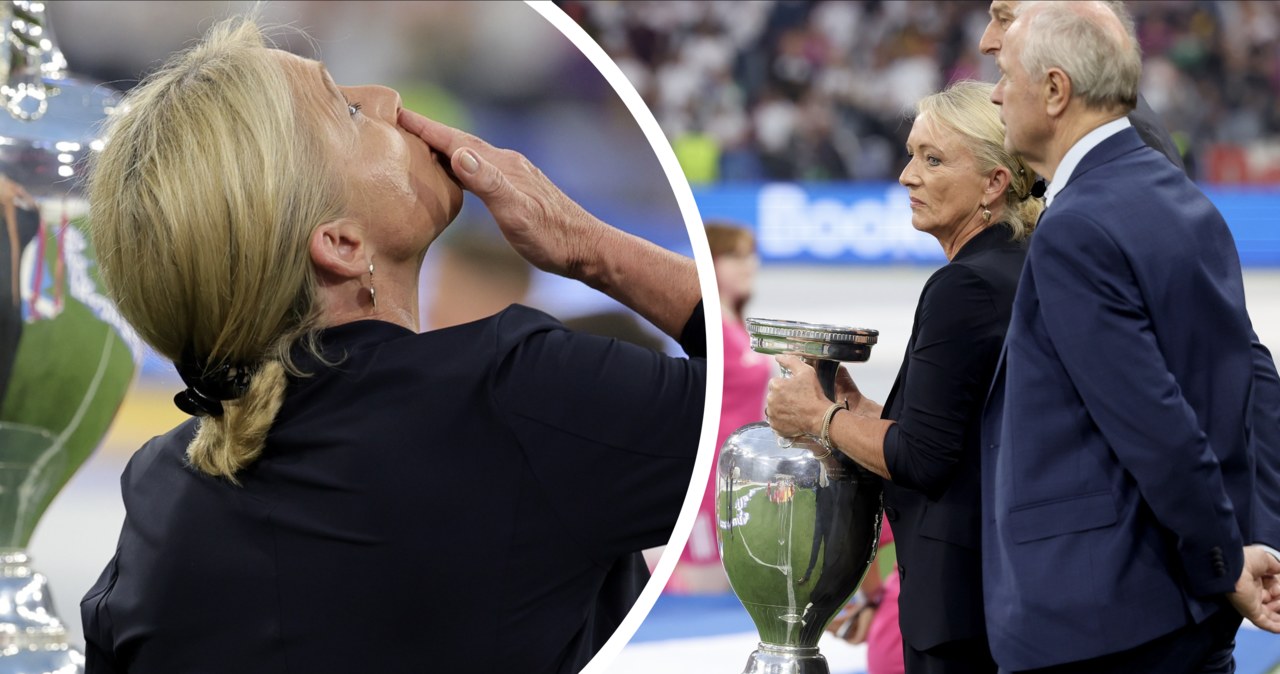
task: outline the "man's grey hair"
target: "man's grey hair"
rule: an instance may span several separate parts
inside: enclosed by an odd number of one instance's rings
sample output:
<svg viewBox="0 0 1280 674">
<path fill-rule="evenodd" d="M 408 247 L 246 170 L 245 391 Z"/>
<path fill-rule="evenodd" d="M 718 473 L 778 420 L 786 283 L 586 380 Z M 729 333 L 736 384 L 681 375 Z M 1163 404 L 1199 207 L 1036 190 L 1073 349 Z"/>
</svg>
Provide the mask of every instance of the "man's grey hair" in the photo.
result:
<svg viewBox="0 0 1280 674">
<path fill-rule="evenodd" d="M 1100 4 L 1111 10 L 1120 21 L 1130 38 L 1137 42 L 1135 22 L 1132 15 L 1129 11 L 1124 0 L 1096 0 Z M 1027 8 L 1051 0 L 1023 0 L 1012 6 L 1012 14 L 1015 19 Z"/>
<path fill-rule="evenodd" d="M 1121 32 L 1117 32 L 1104 13 L 1088 10 L 1083 2 L 1054 2 L 1033 1 L 1019 3 L 1016 14 L 1023 27 L 1023 45 L 1020 61 L 1022 66 L 1033 79 L 1043 78 L 1050 68 L 1057 67 L 1067 74 L 1072 84 L 1073 96 L 1079 97 L 1091 108 L 1123 108 L 1126 112 L 1136 106 L 1141 75 L 1141 51 L 1135 36 L 1133 19 L 1122 2 L 1096 2 L 1099 7 L 1105 7 L 1119 22 Z"/>
</svg>

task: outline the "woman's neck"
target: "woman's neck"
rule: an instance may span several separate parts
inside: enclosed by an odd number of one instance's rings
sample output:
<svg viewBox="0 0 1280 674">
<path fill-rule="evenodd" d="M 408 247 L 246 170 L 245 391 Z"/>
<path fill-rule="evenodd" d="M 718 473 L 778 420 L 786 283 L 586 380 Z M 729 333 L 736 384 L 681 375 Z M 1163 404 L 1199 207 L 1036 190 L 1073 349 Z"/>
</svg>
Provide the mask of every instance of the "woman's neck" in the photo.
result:
<svg viewBox="0 0 1280 674">
<path fill-rule="evenodd" d="M 319 287 L 318 294 L 322 309 L 321 325 L 330 327 L 361 320 L 380 320 L 402 326 L 415 332 L 420 332 L 419 318 L 417 274 L 406 264 L 398 268 L 376 268 L 372 281 L 368 275 L 339 284 Z"/>
<path fill-rule="evenodd" d="M 993 225 L 1002 221 L 1003 210 L 991 210 L 992 215 L 989 220 L 982 217 L 981 209 L 959 226 L 950 232 L 937 237 L 947 259 L 951 261 L 964 246 L 981 232 Z"/>
</svg>

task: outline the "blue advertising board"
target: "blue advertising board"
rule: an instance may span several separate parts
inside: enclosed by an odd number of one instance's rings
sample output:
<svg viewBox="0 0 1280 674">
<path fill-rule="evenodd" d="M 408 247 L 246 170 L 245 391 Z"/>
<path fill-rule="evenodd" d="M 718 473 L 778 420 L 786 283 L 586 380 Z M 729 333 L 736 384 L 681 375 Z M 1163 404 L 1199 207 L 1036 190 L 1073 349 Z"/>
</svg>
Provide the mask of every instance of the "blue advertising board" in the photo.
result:
<svg viewBox="0 0 1280 674">
<path fill-rule="evenodd" d="M 946 261 L 936 239 L 911 227 L 911 213 L 906 189 L 896 183 L 802 183 L 726 184 L 693 189 L 704 222 L 723 220 L 749 226 L 755 231 L 762 260 L 774 263 L 830 264 L 942 263 Z M 1203 188 L 1207 196 L 1217 206 L 1230 226 L 1244 265 L 1280 267 L 1280 186 L 1263 188 L 1233 187 Z"/>
</svg>

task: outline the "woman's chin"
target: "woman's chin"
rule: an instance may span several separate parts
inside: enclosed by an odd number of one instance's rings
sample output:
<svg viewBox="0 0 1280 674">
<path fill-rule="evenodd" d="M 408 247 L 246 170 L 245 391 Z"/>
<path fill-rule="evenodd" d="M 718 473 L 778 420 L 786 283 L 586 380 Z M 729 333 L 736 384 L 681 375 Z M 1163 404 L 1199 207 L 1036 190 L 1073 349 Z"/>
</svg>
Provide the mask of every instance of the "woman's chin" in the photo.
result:
<svg viewBox="0 0 1280 674">
<path fill-rule="evenodd" d="M 461 209 L 463 202 L 464 188 L 454 172 L 447 157 L 440 153 L 432 150 L 432 158 L 436 161 L 442 172 L 445 179 L 443 183 L 444 198 L 448 215 L 447 222 L 452 222 L 457 216 Z"/>
<path fill-rule="evenodd" d="M 450 183 L 447 187 L 448 192 L 447 209 L 448 216 L 446 225 L 454 221 L 462 209 L 464 192 L 462 186 L 450 175 Z"/>
<path fill-rule="evenodd" d="M 921 232 L 929 233 L 932 228 L 932 223 L 926 222 L 914 213 L 911 219 L 911 224 L 914 229 Z"/>
</svg>

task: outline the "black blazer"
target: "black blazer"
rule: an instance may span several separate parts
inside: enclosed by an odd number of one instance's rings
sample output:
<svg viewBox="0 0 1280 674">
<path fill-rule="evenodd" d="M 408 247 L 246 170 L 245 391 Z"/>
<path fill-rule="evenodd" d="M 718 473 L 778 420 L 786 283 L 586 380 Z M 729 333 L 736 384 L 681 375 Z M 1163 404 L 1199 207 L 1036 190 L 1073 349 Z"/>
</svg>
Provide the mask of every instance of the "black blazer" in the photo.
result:
<svg viewBox="0 0 1280 674">
<path fill-rule="evenodd" d="M 132 459 L 121 480 L 126 513 L 117 553 L 82 603 L 89 673 L 306 674 L 361 672 L 577 672 L 616 628 L 649 576 L 639 550 L 666 543 L 687 491 L 701 428 L 706 375 L 705 358 L 675 358 L 609 339 L 571 332 L 546 314 L 516 306 L 480 322 L 419 334 L 380 320 L 349 323 L 322 332 L 324 353 L 339 364 L 293 380 L 260 459 L 240 474 L 241 487 L 193 471 L 183 455 L 195 431 L 194 419 L 145 445 Z M 689 352 L 702 348 L 701 311 L 696 311 L 682 343 Z"/>
<path fill-rule="evenodd" d="M 1013 299 L 1026 251 L 1025 243 L 1010 241 L 1010 229 L 998 224 L 978 234 L 964 246 L 950 263 L 933 274 L 923 289 L 903 364 L 884 406 L 883 418 L 896 421 L 884 438 L 885 463 L 893 480 L 885 482 L 885 514 L 894 532 L 901 578 L 900 623 L 904 640 L 919 651 L 953 640 L 985 637 L 980 549 L 980 422 L 983 407 L 1010 318 Z"/>
<path fill-rule="evenodd" d="M 1185 171 L 1185 167 L 1178 147 L 1164 127 L 1157 113 L 1150 106 L 1143 96 L 1139 95 L 1136 107 L 1129 113 L 1128 118 L 1133 127 L 1145 143 L 1162 154 L 1180 170 Z"/>
</svg>

